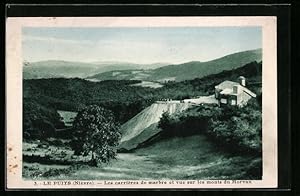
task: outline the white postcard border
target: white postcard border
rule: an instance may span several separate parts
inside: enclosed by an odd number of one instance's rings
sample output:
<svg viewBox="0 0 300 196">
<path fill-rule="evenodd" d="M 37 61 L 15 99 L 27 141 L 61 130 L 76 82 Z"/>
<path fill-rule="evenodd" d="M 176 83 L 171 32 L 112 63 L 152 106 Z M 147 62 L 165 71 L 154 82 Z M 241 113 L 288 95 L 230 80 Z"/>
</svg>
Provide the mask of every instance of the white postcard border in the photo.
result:
<svg viewBox="0 0 300 196">
<path fill-rule="evenodd" d="M 277 119 L 277 44 L 276 17 L 272 16 L 249 16 L 245 17 L 9 17 L 6 21 L 6 129 L 6 184 L 8 189 L 63 189 L 90 188 L 105 189 L 152 188 L 160 189 L 163 188 L 222 188 L 276 188 L 278 175 L 277 170 Z M 234 183 L 230 180 L 189 180 L 192 184 L 187 184 L 187 179 L 185 184 L 176 184 L 177 180 L 160 180 L 167 184 L 150 184 L 145 181 L 129 181 L 136 184 L 126 184 L 126 181 L 110 181 L 114 183 L 121 182 L 125 184 L 104 184 L 104 181 L 95 181 L 67 180 L 59 181 L 45 180 L 41 181 L 27 180 L 22 179 L 22 49 L 22 27 L 201 27 L 199 26 L 212 27 L 247 26 L 261 26 L 263 35 L 262 38 L 262 59 L 263 65 L 262 90 L 263 94 L 262 99 L 263 132 L 262 136 L 263 150 L 263 176 L 262 180 L 253 180 L 249 182 Z"/>
</svg>

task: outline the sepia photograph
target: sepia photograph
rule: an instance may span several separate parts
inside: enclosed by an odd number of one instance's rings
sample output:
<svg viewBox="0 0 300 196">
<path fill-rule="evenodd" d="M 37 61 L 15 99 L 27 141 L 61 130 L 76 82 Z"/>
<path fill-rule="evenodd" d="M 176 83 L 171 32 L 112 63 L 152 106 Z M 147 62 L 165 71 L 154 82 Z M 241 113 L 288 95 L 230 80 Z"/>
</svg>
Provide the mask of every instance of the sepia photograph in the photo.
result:
<svg viewBox="0 0 300 196">
<path fill-rule="evenodd" d="M 54 184 L 68 180 L 73 185 L 82 181 L 93 186 L 116 185 L 115 181 L 121 181 L 126 185 L 145 181 L 149 185 L 164 184 L 164 180 L 179 183 L 220 184 L 218 180 L 235 184 L 250 184 L 254 181 L 262 181 L 265 175 L 263 153 L 270 152 L 263 141 L 269 139 L 273 143 L 272 137 L 264 138 L 263 97 L 273 95 L 263 90 L 264 81 L 263 70 L 265 57 L 263 25 L 206 25 L 207 23 L 192 25 L 116 25 L 113 20 L 105 25 L 83 26 L 54 25 L 25 25 L 20 27 L 19 52 L 20 82 L 21 128 L 18 132 L 20 139 L 21 164 L 20 169 L 22 181 L 34 181 L 34 185 Z M 11 171 L 15 165 L 8 162 Z M 48 19 L 52 22 L 60 18 Z"/>
</svg>

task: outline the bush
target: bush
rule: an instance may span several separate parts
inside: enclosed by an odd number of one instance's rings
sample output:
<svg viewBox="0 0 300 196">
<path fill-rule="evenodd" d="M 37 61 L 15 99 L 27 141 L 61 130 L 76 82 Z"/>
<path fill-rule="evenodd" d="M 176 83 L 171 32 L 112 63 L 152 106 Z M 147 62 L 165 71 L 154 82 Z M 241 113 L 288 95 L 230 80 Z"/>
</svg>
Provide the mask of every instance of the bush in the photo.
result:
<svg viewBox="0 0 300 196">
<path fill-rule="evenodd" d="M 248 168 L 250 169 L 246 170 L 246 176 L 250 178 L 251 179 L 257 179 L 257 176 L 262 176 L 262 160 L 260 157 L 259 159 L 253 160 L 248 166 Z"/>
<path fill-rule="evenodd" d="M 212 119 L 210 119 L 209 124 L 208 134 L 221 145 L 235 151 L 255 153 L 261 153 L 261 144 L 262 122 L 262 115 L 258 104 L 254 98 L 248 104 L 248 105 L 242 108 L 234 107 L 230 107 L 230 106 L 222 108 L 222 112 L 217 115 L 214 115 Z"/>
<path fill-rule="evenodd" d="M 238 152 L 257 153 L 261 153 L 261 149 L 262 143 L 261 144 L 262 123 L 261 108 L 255 99 L 250 100 L 248 105 L 242 108 L 231 106 L 218 107 L 211 105 L 204 105 L 195 107 L 187 110 L 179 114 L 173 115 L 170 116 L 168 113 L 164 113 L 160 119 L 159 126 L 163 131 L 163 135 L 167 137 L 176 136 L 184 136 L 194 134 L 205 133 L 221 147 L 231 151 Z"/>
<path fill-rule="evenodd" d="M 164 112 L 159 122 L 158 127 L 162 129 L 163 131 L 163 136 L 167 137 L 178 136 L 187 136 L 206 132 L 208 128 L 208 120 L 212 114 L 210 113 L 214 112 L 208 108 L 212 107 L 210 106 L 203 105 L 198 107 L 198 111 L 190 110 L 185 111 L 179 114 L 171 115 L 168 114 L 170 113 Z"/>
</svg>

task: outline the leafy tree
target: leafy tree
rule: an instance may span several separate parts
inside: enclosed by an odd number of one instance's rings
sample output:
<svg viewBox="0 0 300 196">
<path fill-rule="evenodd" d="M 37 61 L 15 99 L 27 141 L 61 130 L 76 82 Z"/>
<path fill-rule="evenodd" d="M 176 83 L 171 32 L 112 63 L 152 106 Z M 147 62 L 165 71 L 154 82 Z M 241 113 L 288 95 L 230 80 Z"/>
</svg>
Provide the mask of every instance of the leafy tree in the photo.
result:
<svg viewBox="0 0 300 196">
<path fill-rule="evenodd" d="M 161 118 L 160 119 L 158 126 L 160 128 L 163 130 L 163 133 L 162 133 L 164 137 L 168 137 L 175 136 L 179 135 L 181 131 L 181 123 L 182 123 L 178 117 L 174 115 L 170 115 L 167 111 L 163 113 Z"/>
<path fill-rule="evenodd" d="M 103 108 L 96 105 L 90 105 L 85 108 L 78 113 L 75 119 L 74 124 L 74 136 L 75 136 L 72 147 L 75 151 L 75 154 L 83 154 L 84 156 L 91 155 L 91 163 L 96 166 L 100 162 L 107 162 L 116 156 L 116 148 L 115 148 L 118 144 L 121 135 L 119 131 L 119 124 L 115 122 L 115 119 L 111 111 Z"/>
<path fill-rule="evenodd" d="M 170 127 L 169 127 L 171 123 L 171 118 L 169 112 L 167 112 L 167 111 L 163 113 L 160 119 L 158 126 L 159 127 L 166 131 L 169 131 Z"/>
</svg>

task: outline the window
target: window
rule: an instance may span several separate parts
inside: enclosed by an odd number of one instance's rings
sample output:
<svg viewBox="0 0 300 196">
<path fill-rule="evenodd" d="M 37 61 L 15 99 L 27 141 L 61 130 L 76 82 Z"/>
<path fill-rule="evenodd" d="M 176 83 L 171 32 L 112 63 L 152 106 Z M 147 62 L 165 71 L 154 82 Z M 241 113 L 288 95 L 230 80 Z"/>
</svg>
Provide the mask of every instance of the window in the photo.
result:
<svg viewBox="0 0 300 196">
<path fill-rule="evenodd" d="M 227 99 L 221 98 L 221 103 L 226 104 L 227 104 Z"/>
<path fill-rule="evenodd" d="M 236 100 L 232 99 L 234 100 L 231 100 L 231 105 L 236 105 Z"/>
</svg>

